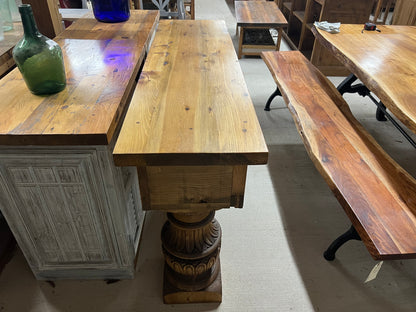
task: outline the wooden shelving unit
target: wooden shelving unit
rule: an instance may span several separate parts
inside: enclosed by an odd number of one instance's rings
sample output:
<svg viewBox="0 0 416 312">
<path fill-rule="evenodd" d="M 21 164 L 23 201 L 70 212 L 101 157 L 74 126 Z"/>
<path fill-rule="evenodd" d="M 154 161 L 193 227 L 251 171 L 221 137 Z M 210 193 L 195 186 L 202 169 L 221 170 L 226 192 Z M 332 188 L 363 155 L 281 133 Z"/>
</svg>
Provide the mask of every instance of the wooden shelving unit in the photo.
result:
<svg viewBox="0 0 416 312">
<path fill-rule="evenodd" d="M 395 5 L 393 19 L 392 24 L 395 25 L 411 25 L 416 26 L 416 0 L 397 0 Z"/>
<path fill-rule="evenodd" d="M 283 35 L 291 48 L 299 50 L 316 66 L 325 74 L 330 76 L 343 75 L 347 75 L 348 73 L 344 66 L 337 61 L 331 54 L 316 41 L 311 31 L 314 21 L 322 21 L 358 24 L 367 22 L 369 18 L 374 2 L 373 0 L 277 0 L 277 4 L 285 16 L 288 22 L 288 27 L 286 31 Z"/>
<path fill-rule="evenodd" d="M 281 1 L 282 5 L 279 5 L 279 7 L 285 16 L 287 18 L 289 15 L 291 11 L 292 6 L 292 2 L 290 0 L 288 1 Z"/>
</svg>

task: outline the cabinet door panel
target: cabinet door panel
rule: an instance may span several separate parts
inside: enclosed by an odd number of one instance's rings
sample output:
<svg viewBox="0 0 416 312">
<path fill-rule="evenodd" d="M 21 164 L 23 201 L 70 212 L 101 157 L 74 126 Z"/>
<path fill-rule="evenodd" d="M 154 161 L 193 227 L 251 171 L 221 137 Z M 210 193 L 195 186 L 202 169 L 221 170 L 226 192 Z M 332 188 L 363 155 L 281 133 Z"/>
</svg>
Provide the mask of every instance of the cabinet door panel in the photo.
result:
<svg viewBox="0 0 416 312">
<path fill-rule="evenodd" d="M 87 153 L 62 160 L 62 155 L 37 155 L 33 157 L 18 155 L 14 158 L 3 159 L 0 173 L 2 182 L 0 187 L 1 197 L 7 199 L 9 207 L 2 207 L 3 212 L 10 221 L 19 225 L 13 228 L 18 241 L 24 240 L 30 248 L 25 251 L 30 254 L 30 259 L 37 259 L 31 265 L 36 267 L 41 266 L 75 267 L 83 263 L 89 264 L 93 263 L 107 265 L 114 261 L 110 249 L 112 245 L 103 207 L 100 201 L 100 191 L 96 181 L 94 165 L 95 155 Z M 9 210 L 10 205 L 15 208 Z"/>
</svg>

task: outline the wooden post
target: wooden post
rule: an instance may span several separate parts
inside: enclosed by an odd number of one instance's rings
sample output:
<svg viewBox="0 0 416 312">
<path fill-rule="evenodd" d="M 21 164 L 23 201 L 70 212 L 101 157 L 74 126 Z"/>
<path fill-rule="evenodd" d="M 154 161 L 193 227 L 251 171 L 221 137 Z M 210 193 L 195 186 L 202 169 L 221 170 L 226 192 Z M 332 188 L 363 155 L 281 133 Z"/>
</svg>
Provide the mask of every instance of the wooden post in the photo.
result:
<svg viewBox="0 0 416 312">
<path fill-rule="evenodd" d="M 169 304 L 182 303 L 209 302 L 221 302 L 222 296 L 220 265 L 219 256 L 221 240 L 221 227 L 215 218 L 214 220 L 215 211 L 210 212 L 190 213 L 168 213 L 168 220 L 165 224 L 162 230 L 162 246 L 165 259 L 164 282 L 164 290 L 163 292 L 164 302 Z"/>
<path fill-rule="evenodd" d="M 132 0 L 132 5 L 133 5 L 132 9 L 143 9 L 142 1 L 140 0 Z"/>
<path fill-rule="evenodd" d="M 416 25 L 416 0 L 397 0 L 396 4 L 395 5 L 393 18 L 392 23 L 394 25 Z"/>
<path fill-rule="evenodd" d="M 58 2 L 55 0 L 22 0 L 22 3 L 31 5 L 33 10 L 34 15 L 39 31 L 46 36 L 50 38 L 54 38 L 64 30 L 62 22 L 62 18 L 58 10 Z"/>
</svg>

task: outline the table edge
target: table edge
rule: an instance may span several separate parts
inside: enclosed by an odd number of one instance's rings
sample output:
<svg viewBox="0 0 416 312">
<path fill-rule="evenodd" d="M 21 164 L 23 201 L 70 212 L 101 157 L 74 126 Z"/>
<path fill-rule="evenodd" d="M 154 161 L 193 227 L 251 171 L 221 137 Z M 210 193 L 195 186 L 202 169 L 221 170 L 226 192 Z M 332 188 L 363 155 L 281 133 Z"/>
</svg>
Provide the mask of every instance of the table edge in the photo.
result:
<svg viewBox="0 0 416 312">
<path fill-rule="evenodd" d="M 384 89 L 380 87 L 379 83 L 375 80 L 356 64 L 351 61 L 345 54 L 330 42 L 321 34 L 325 30 L 317 29 L 314 25 L 311 30 L 315 37 L 323 47 L 327 48 L 338 60 L 366 86 L 370 91 L 374 93 L 387 108 L 407 127 L 413 132 L 416 133 L 416 122 L 414 122 L 408 118 L 404 118 L 404 113 L 398 109 L 393 100 Z"/>
</svg>

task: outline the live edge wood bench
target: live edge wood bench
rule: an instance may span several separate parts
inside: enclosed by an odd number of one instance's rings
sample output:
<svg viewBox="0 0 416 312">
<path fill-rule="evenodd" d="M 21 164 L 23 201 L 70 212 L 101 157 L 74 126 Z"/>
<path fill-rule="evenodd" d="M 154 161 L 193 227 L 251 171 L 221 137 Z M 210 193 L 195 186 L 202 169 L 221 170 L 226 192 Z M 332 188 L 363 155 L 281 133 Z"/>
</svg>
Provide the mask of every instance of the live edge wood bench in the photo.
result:
<svg viewBox="0 0 416 312">
<path fill-rule="evenodd" d="M 323 256 L 328 260 L 334 260 L 337 248 L 350 239 L 362 239 L 372 257 L 377 260 L 411 258 L 416 258 L 416 180 L 410 175 L 384 151 L 353 116 L 347 104 L 333 84 L 298 51 L 276 52 L 262 52 L 262 57 L 267 65 L 291 113 L 311 159 L 339 201 L 352 223 L 351 229 L 334 241 Z"/>
</svg>

